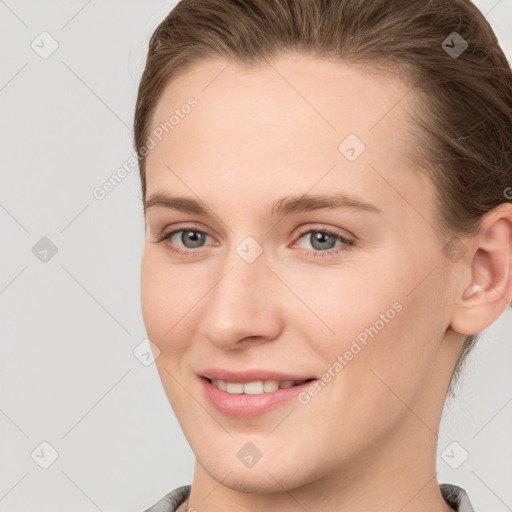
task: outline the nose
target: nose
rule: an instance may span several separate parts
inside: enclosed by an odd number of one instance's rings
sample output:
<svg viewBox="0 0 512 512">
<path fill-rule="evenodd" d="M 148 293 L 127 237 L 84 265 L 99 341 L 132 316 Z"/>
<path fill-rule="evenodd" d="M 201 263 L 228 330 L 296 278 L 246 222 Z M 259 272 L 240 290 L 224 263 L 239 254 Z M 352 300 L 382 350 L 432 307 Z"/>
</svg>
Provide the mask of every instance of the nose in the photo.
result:
<svg viewBox="0 0 512 512">
<path fill-rule="evenodd" d="M 247 346 L 248 341 L 251 345 L 267 342 L 277 338 L 281 332 L 283 319 L 282 310 L 283 305 L 279 298 L 279 281 L 271 270 L 267 266 L 267 261 L 263 253 L 254 261 L 249 263 L 237 254 L 235 250 L 231 250 L 229 255 L 224 259 L 221 271 L 216 274 L 212 281 L 212 286 L 205 298 L 206 304 L 199 321 L 198 329 L 202 336 L 218 347 L 224 349 L 238 349 Z"/>
</svg>

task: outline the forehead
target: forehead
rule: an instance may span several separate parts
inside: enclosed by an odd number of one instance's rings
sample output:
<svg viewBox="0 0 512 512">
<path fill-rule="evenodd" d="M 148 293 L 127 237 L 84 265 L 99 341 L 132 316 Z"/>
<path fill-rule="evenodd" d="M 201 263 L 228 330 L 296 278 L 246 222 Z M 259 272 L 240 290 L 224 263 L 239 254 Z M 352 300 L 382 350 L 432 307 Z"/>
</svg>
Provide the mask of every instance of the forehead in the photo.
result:
<svg viewBox="0 0 512 512">
<path fill-rule="evenodd" d="M 391 74 L 378 73 L 370 68 L 356 67 L 343 62 L 335 62 L 311 56 L 288 54 L 272 60 L 253 64 L 246 64 L 220 59 L 200 61 L 191 69 L 180 74 L 167 85 L 156 107 L 152 121 L 152 128 L 168 121 L 171 114 L 193 96 L 197 99 L 200 108 L 194 110 L 194 117 L 215 124 L 216 133 L 223 133 L 234 125 L 233 112 L 244 130 L 278 127 L 283 127 L 306 136 L 316 133 L 333 135 L 337 138 L 348 132 L 354 132 L 367 139 L 371 131 L 384 132 L 392 125 L 396 128 L 405 121 L 404 111 L 408 106 L 407 97 L 409 86 Z M 238 137 L 236 133 L 230 133 L 230 138 Z M 229 119 L 229 126 L 223 123 Z"/>
<path fill-rule="evenodd" d="M 411 127 L 407 117 L 413 96 L 407 84 L 391 75 L 367 71 L 339 62 L 299 55 L 283 55 L 275 59 L 255 65 L 244 65 L 220 59 L 200 62 L 167 85 L 154 112 L 150 132 L 167 127 L 147 158 L 147 193 L 174 187 L 190 194 L 190 188 L 203 192 L 205 183 L 211 184 L 210 192 L 221 192 L 227 186 L 243 185 L 254 193 L 258 190 L 270 192 L 270 188 L 291 193 L 305 193 L 312 187 L 327 189 L 335 184 L 342 185 L 349 191 L 367 194 L 372 190 L 379 191 L 375 204 L 398 199 L 392 187 L 383 188 L 383 175 L 399 180 L 404 193 L 415 194 L 414 189 L 425 186 L 422 176 L 411 172 L 413 165 L 406 157 L 406 144 Z M 197 104 L 192 108 L 183 108 L 192 96 Z M 174 121 L 169 128 L 169 120 L 174 113 Z"/>
</svg>

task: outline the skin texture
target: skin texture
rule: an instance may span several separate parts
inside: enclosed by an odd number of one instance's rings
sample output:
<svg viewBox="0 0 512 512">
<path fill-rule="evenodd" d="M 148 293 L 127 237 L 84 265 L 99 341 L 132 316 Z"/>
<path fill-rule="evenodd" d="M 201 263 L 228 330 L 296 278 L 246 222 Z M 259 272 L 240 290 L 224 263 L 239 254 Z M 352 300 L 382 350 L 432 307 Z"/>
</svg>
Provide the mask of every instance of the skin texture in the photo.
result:
<svg viewBox="0 0 512 512">
<path fill-rule="evenodd" d="M 220 60 L 204 61 L 169 84 L 158 105 L 152 124 L 155 128 L 193 95 L 199 103 L 147 156 L 147 198 L 158 191 L 203 201 L 211 213 L 210 218 L 159 207 L 147 210 L 146 240 L 141 267 L 141 301 L 148 336 L 161 353 L 155 360 L 166 394 L 197 459 L 189 505 L 201 512 L 233 510 L 258 511 L 449 511 L 439 492 L 435 462 L 438 428 L 446 392 L 465 334 L 476 333 L 496 321 L 511 299 L 511 207 L 504 204 L 487 216 L 477 236 L 463 240 L 467 250 L 456 263 L 444 255 L 442 241 L 435 230 L 434 187 L 407 159 L 404 143 L 411 129 L 406 115 L 415 97 L 401 80 L 309 56 L 283 55 L 271 62 L 251 67 Z M 306 406 L 294 400 L 267 414 L 246 420 L 228 417 L 211 408 L 201 391 L 198 373 L 208 367 L 240 370 L 260 368 L 320 377 L 351 345 L 352 341 L 397 302 L 403 307 Z M 278 219 L 269 217 L 271 203 L 286 196 L 347 193 L 377 206 L 382 214 L 345 208 L 299 213 Z M 355 243 L 336 255 L 336 248 L 315 250 L 310 235 L 327 227 Z M 181 227 L 203 231 L 208 235 L 200 249 L 186 247 L 179 233 L 157 244 L 159 235 Z M 366 150 L 352 163 L 338 149 L 339 144 L 351 132 L 364 142 Z M 252 236 L 264 251 L 249 265 L 235 249 L 246 236 Z M 236 454 L 249 441 L 263 454 L 251 469 L 242 464 Z M 171 246 L 188 252 L 189 256 L 171 253 Z M 470 293 L 474 284 L 482 284 L 482 292 Z M 331 252 L 333 256 L 321 258 L 320 252 Z M 298 228 L 312 229 L 302 236 Z"/>
</svg>

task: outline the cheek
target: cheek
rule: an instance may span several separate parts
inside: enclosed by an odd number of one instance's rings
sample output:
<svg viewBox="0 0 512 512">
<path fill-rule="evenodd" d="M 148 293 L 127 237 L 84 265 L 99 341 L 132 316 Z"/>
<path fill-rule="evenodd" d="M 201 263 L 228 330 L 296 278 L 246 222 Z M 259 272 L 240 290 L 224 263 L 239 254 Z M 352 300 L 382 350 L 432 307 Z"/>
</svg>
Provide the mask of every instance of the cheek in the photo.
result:
<svg viewBox="0 0 512 512">
<path fill-rule="evenodd" d="M 350 364 L 350 379 L 347 371 L 347 387 L 355 393 L 364 389 L 368 402 L 368 411 L 373 411 L 385 415 L 400 415 L 405 411 L 403 403 L 413 404 L 424 389 L 435 361 L 441 332 L 437 329 L 435 295 L 427 285 L 421 292 L 409 294 L 412 287 L 397 283 L 396 290 L 388 291 L 385 300 L 375 303 L 367 310 L 373 313 L 359 320 L 357 326 L 350 339 L 355 340 L 362 348 Z M 404 282 L 409 282 L 404 274 Z M 391 308 L 394 303 L 398 307 Z M 360 343 L 361 338 L 365 343 Z"/>
<path fill-rule="evenodd" d="M 194 337 L 205 302 L 204 298 L 211 286 L 207 279 L 190 266 L 170 264 L 165 255 L 159 248 L 146 247 L 142 256 L 140 285 L 141 295 L 141 306 L 144 323 L 148 337 L 160 349 L 160 354 L 156 361 L 157 366 L 162 365 L 169 369 L 176 370 L 178 365 L 184 364 L 184 355 L 190 347 L 191 342 Z M 162 374 L 163 381 L 169 380 L 169 375 Z"/>
<path fill-rule="evenodd" d="M 189 330 L 187 312 L 192 307 L 183 300 L 186 282 L 179 272 L 172 272 L 167 264 L 152 247 L 144 249 L 141 265 L 141 278 L 140 282 L 142 315 L 148 337 L 160 352 L 155 362 L 164 390 L 173 409 L 179 411 L 179 404 L 183 402 L 187 403 L 186 397 L 181 397 L 182 390 L 173 377 L 179 373 L 178 367 L 186 350 Z"/>
<path fill-rule="evenodd" d="M 324 307 L 318 309 L 322 314 L 322 319 L 336 332 L 325 337 L 325 343 L 319 346 L 322 359 L 327 362 L 326 372 L 341 356 L 343 369 L 339 364 L 331 371 L 336 373 L 334 389 L 342 402 L 351 402 L 350 397 L 365 397 L 369 411 L 381 410 L 384 414 L 387 407 L 402 407 L 393 392 L 407 401 L 418 392 L 434 360 L 437 348 L 435 341 L 435 320 L 432 313 L 435 297 L 431 282 L 425 283 L 422 289 L 411 293 L 418 278 L 418 270 L 396 259 L 392 264 L 380 262 L 364 274 L 356 273 L 343 279 L 343 288 L 333 282 L 324 284 Z"/>
<path fill-rule="evenodd" d="M 158 338 L 162 335 L 163 331 L 165 312 L 167 309 L 166 298 L 163 296 L 161 283 L 158 277 L 160 274 L 158 266 L 154 264 L 154 259 L 146 249 L 142 257 L 140 286 L 141 290 L 141 305 L 142 313 L 147 333 L 149 337 L 154 343 L 158 344 Z"/>
<path fill-rule="evenodd" d="M 177 338 L 175 334 L 177 330 L 181 328 L 180 321 L 184 316 L 189 308 L 184 302 L 183 297 L 184 286 L 183 279 L 178 272 L 171 272 L 169 268 L 153 248 L 145 248 L 142 259 L 140 287 L 141 291 L 141 305 L 143 318 L 148 336 L 154 344 L 158 346 L 162 353 L 166 351 L 168 346 Z"/>
<path fill-rule="evenodd" d="M 397 284 L 401 277 L 399 270 L 388 265 L 384 268 L 380 262 L 379 265 L 369 266 L 363 272 L 355 267 L 337 269 L 323 275 L 313 274 L 310 277 L 292 280 L 294 292 L 307 303 L 309 311 L 301 304 L 296 305 L 300 314 L 296 314 L 297 325 L 308 329 L 307 337 L 322 353 L 322 359 L 332 359 L 350 349 L 352 341 L 358 341 L 361 347 L 369 346 L 374 339 L 376 344 L 385 339 L 400 320 L 402 313 L 403 294 Z"/>
</svg>

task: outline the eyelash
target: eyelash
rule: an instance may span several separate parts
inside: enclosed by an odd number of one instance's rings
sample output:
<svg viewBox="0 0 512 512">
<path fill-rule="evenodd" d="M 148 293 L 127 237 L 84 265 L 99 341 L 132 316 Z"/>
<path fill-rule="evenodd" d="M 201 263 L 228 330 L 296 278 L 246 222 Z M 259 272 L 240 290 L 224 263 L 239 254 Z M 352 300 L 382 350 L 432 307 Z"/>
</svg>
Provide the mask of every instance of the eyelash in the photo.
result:
<svg viewBox="0 0 512 512">
<path fill-rule="evenodd" d="M 308 233 L 313 233 L 313 232 L 326 234 L 334 237 L 340 240 L 344 244 L 335 248 L 324 251 L 305 249 L 304 250 L 307 256 L 312 256 L 314 258 L 334 257 L 341 253 L 350 249 L 350 247 L 354 245 L 354 241 L 348 239 L 342 236 L 334 230 L 327 228 L 322 228 L 316 229 L 310 227 L 300 231 L 297 240 L 298 240 Z M 209 236 L 207 233 L 192 226 L 185 226 L 162 235 L 155 243 L 161 243 L 172 238 L 173 235 L 185 231 L 190 231 Z M 201 251 L 192 249 L 185 250 L 174 247 L 169 244 L 169 248 L 170 252 L 186 257 L 193 257 Z"/>
</svg>

